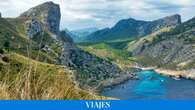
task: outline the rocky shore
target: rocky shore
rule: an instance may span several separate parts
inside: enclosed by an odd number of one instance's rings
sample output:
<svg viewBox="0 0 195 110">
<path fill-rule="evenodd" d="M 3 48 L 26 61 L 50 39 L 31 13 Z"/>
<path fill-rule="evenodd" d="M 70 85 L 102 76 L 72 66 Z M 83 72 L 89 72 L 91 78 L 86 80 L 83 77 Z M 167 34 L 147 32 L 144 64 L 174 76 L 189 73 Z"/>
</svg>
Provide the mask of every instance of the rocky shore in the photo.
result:
<svg viewBox="0 0 195 110">
<path fill-rule="evenodd" d="M 96 88 L 94 92 L 99 94 L 100 93 L 102 92 L 104 88 L 111 88 L 117 85 L 124 83 L 129 80 L 134 79 L 135 79 L 135 76 L 132 74 L 123 74 L 125 75 L 121 75 L 121 76 L 116 78 L 112 78 L 102 81 L 98 87 Z"/>
<path fill-rule="evenodd" d="M 181 78 L 191 79 L 195 80 L 195 69 L 184 70 L 180 71 L 172 70 L 159 69 L 155 69 L 155 70 L 157 73 L 171 77 L 178 78 L 178 79 Z"/>
<path fill-rule="evenodd" d="M 134 75 L 130 74 L 126 74 L 119 77 L 115 78 L 113 78 L 109 79 L 102 82 L 102 86 L 105 87 L 110 87 L 115 86 L 119 84 L 123 83 L 129 80 L 134 78 Z"/>
<path fill-rule="evenodd" d="M 178 71 L 180 70 L 173 70 L 165 69 L 154 67 L 139 67 L 143 70 L 154 70 L 155 72 L 160 74 L 163 75 L 170 77 L 177 78 L 175 79 L 183 78 L 195 80 L 195 69 L 182 70 Z"/>
<path fill-rule="evenodd" d="M 133 80 L 138 80 L 137 75 L 134 73 L 141 71 L 141 69 L 137 68 L 132 68 L 128 74 L 123 74 L 118 77 L 108 79 L 101 82 L 99 86 L 96 90 L 97 93 L 99 93 L 105 88 L 111 88 L 117 85 L 119 85 L 125 83 L 126 81 Z"/>
</svg>

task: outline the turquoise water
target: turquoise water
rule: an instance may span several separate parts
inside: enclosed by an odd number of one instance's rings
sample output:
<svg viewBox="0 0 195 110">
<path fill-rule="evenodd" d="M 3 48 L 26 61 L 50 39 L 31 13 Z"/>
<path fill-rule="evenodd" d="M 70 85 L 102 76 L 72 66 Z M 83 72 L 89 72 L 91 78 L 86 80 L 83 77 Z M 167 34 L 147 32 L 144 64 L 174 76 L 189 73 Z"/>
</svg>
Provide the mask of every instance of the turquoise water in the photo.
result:
<svg viewBox="0 0 195 110">
<path fill-rule="evenodd" d="M 177 80 L 164 76 L 158 74 L 153 71 L 144 71 L 137 73 L 137 74 L 140 79 L 141 80 L 130 80 L 125 83 L 116 86 L 112 88 L 105 88 L 101 94 L 105 96 L 113 97 L 123 99 L 195 99 L 195 81 L 191 80 L 183 79 Z"/>
</svg>

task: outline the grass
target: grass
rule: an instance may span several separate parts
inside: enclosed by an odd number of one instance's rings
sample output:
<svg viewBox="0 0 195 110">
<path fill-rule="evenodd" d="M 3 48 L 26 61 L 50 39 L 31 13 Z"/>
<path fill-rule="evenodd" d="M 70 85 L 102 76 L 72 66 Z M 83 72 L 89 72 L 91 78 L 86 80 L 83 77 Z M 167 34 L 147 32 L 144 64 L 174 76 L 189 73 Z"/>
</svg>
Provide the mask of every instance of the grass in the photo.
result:
<svg viewBox="0 0 195 110">
<path fill-rule="evenodd" d="M 25 19 L 21 18 L 13 18 L 15 19 L 9 18 L 5 19 L 1 18 L 0 21 L 0 48 L 4 48 L 5 47 L 4 45 L 6 42 L 9 43 L 8 49 L 9 47 L 10 51 L 15 52 L 17 53 L 33 59 L 38 60 L 42 62 L 55 63 L 57 63 L 57 60 L 62 51 L 62 49 L 51 36 L 53 36 L 45 30 L 44 35 L 40 34 L 34 37 L 35 38 L 31 40 L 26 36 L 25 31 L 24 25 Z M 51 52 L 48 52 L 40 51 L 40 47 L 43 45 L 47 45 L 53 50 L 52 54 Z M 39 59 L 37 59 L 37 57 L 39 54 Z"/>
<path fill-rule="evenodd" d="M 79 44 L 78 46 L 84 50 L 94 55 L 107 60 L 112 62 L 113 63 L 117 64 L 117 65 L 123 69 L 128 67 L 132 65 L 134 62 L 134 58 L 131 57 L 131 53 L 124 50 L 112 48 L 111 46 L 106 43 L 92 43 L 86 44 L 86 43 L 84 44 Z"/>
<path fill-rule="evenodd" d="M 74 73 L 70 70 L 66 68 L 59 65 L 56 65 L 44 63 L 36 61 L 15 53 L 10 53 L 10 54 L 3 55 L 10 59 L 6 62 L 2 61 L 0 63 L 0 99 L 23 100 L 35 100 L 62 99 L 60 100 L 69 99 L 67 100 L 74 99 L 108 99 L 108 98 L 97 96 L 93 94 L 83 90 L 79 89 L 76 84 L 71 77 Z"/>
<path fill-rule="evenodd" d="M 67 68 L 60 65 L 56 65 L 56 58 L 58 58 L 62 51 L 62 49 L 52 37 L 52 36 L 46 29 L 43 36 L 37 35 L 34 39 L 30 40 L 25 34 L 24 25 L 24 20 L 19 18 L 13 19 L 6 19 L 0 18 L 0 99 L 7 100 L 55 100 L 53 99 L 60 100 L 68 100 L 75 99 L 79 100 L 84 99 L 88 100 L 99 99 L 99 100 L 104 99 L 109 99 L 109 98 L 98 96 L 94 94 L 94 93 L 90 91 L 86 91 L 79 88 L 77 83 L 75 82 L 73 77 L 75 73 Z M 40 45 L 47 45 L 55 52 L 51 53 L 45 52 L 40 49 Z"/>
<path fill-rule="evenodd" d="M 131 52 L 135 49 L 140 45 L 144 44 L 145 43 L 153 43 L 161 39 L 158 35 L 162 34 L 160 33 L 168 32 L 172 29 L 174 28 L 172 27 L 166 27 L 164 28 L 163 28 L 151 34 L 140 38 L 136 40 L 130 41 L 127 45 L 127 49 L 130 53 Z"/>
</svg>

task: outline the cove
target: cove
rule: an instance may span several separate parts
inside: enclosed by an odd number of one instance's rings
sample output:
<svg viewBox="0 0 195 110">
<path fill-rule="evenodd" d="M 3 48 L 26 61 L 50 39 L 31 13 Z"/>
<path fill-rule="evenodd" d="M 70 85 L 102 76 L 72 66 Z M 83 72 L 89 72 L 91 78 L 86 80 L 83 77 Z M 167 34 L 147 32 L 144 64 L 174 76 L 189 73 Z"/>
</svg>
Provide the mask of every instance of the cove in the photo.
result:
<svg viewBox="0 0 195 110">
<path fill-rule="evenodd" d="M 182 79 L 178 80 L 174 79 L 169 77 L 163 76 L 153 71 L 143 71 L 136 73 L 139 78 L 139 80 L 130 80 L 122 84 L 115 86 L 111 88 L 105 88 L 101 93 L 101 95 L 109 97 L 112 97 L 122 99 L 146 99 L 195 99 L 195 81 L 193 80 Z"/>
</svg>

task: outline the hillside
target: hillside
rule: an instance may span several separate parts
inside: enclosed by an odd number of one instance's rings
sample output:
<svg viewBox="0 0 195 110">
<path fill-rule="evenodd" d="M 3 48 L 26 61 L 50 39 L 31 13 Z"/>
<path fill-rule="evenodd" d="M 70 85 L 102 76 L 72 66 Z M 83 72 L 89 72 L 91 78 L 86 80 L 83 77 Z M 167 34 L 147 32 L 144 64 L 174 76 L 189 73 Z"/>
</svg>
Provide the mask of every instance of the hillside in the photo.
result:
<svg viewBox="0 0 195 110">
<path fill-rule="evenodd" d="M 16 52 L 25 56 L 31 57 L 31 58 L 46 62 L 55 63 L 57 58 L 56 54 L 51 54 L 46 52 L 40 51 L 39 50 L 40 48 L 38 43 L 30 40 L 30 42 L 28 39 L 22 31 L 19 31 L 20 28 L 16 27 L 20 25 L 13 25 L 9 20 L 2 18 L 0 18 L 0 39 L 1 37 L 0 42 L 1 42 L 0 47 L 3 48 L 7 48 L 11 51 Z M 37 59 L 38 54 L 39 54 L 39 58 Z"/>
<path fill-rule="evenodd" d="M 79 47 L 88 52 L 94 55 L 109 61 L 117 65 L 124 70 L 125 69 L 129 68 L 133 64 L 135 64 L 134 59 L 135 58 L 132 58 L 131 54 L 128 52 L 124 50 L 122 50 L 116 49 L 110 46 L 110 44 L 106 43 L 81 43 L 77 45 L 79 46 Z"/>
<path fill-rule="evenodd" d="M 60 9 L 59 6 L 51 2 L 48 2 L 33 8 L 28 11 L 25 12 L 20 16 L 16 18 L 1 18 L 1 22 L 0 20 L 1 25 L 0 29 L 2 29 L 1 37 L 3 37 L 0 39 L 3 39 L 2 44 L 6 42 L 10 44 L 8 48 L 12 51 L 16 52 L 23 55 L 44 62 L 60 64 L 59 59 L 63 49 L 62 44 L 57 40 L 60 39 L 56 37 L 58 32 L 55 32 L 59 29 L 58 25 L 60 24 L 53 24 L 53 22 L 58 23 L 60 19 L 59 16 L 61 15 L 52 15 L 53 11 L 56 13 L 60 13 Z M 38 12 L 37 10 L 42 10 L 42 12 Z M 53 8 L 57 8 L 54 11 Z M 42 17 L 45 16 L 45 18 Z"/>
<path fill-rule="evenodd" d="M 152 21 L 148 21 L 136 20 L 132 18 L 121 20 L 113 27 L 111 28 L 107 28 L 97 31 L 86 37 L 85 42 L 95 42 L 108 41 L 123 40 L 136 38 L 144 36 L 150 34 L 163 28 L 171 26 L 175 26 L 181 24 L 181 19 L 180 15 L 176 15 L 178 14 L 170 16 L 169 16 L 156 20 Z"/>
<path fill-rule="evenodd" d="M 87 28 L 81 29 L 73 30 L 69 32 L 72 38 L 75 42 L 82 42 L 85 38 L 87 36 L 93 33 L 94 32 L 98 31 L 100 29 L 93 27 L 89 28 Z"/>
<path fill-rule="evenodd" d="M 131 51 L 135 57 L 139 57 L 140 59 L 140 63 L 144 65 L 156 65 L 159 67 L 167 68 L 169 69 L 186 70 L 195 68 L 195 50 L 194 46 L 195 40 L 195 33 L 194 35 L 195 27 L 195 20 L 193 17 L 192 19 L 185 22 L 180 25 L 179 25 L 174 28 L 170 29 L 166 31 L 153 36 L 151 40 L 146 40 L 152 36 L 145 37 L 145 41 L 143 42 L 138 41 L 138 46 L 135 46 L 136 43 L 133 44 L 132 41 L 129 45 L 129 51 Z M 135 47 L 134 49 L 131 47 Z"/>
<path fill-rule="evenodd" d="M 25 73 L 40 74 L 46 75 L 48 73 L 55 74 L 55 71 L 59 70 L 55 68 L 60 68 L 61 66 L 66 67 L 63 72 L 63 68 L 58 69 L 64 73 L 68 73 L 73 70 L 74 74 L 63 76 L 61 77 L 73 77 L 66 81 L 74 82 L 71 87 L 73 92 L 77 92 L 85 90 L 89 90 L 91 92 L 83 92 L 83 96 L 76 93 L 71 94 L 67 93 L 63 94 L 66 89 L 70 88 L 63 85 L 68 82 L 64 82 L 57 84 L 59 79 L 53 79 L 53 76 L 47 76 L 54 81 L 51 82 L 56 82 L 55 86 L 59 88 L 54 88 L 50 81 L 46 79 L 41 80 L 46 84 L 46 89 L 54 89 L 64 92 L 58 97 L 51 93 L 59 93 L 54 91 L 50 91 L 52 96 L 47 98 L 54 99 L 82 99 L 88 97 L 85 99 L 95 99 L 99 96 L 89 95 L 95 93 L 103 87 L 108 86 L 122 82 L 133 77 L 131 72 L 124 71 L 114 63 L 92 54 L 77 47 L 68 33 L 68 32 L 59 30 L 60 16 L 61 16 L 60 9 L 59 5 L 52 2 L 47 2 L 40 5 L 34 7 L 28 10 L 22 14 L 18 17 L 14 18 L 0 18 L 0 47 L 1 55 L 3 59 L 5 57 L 11 61 L 7 62 L 2 61 L 2 68 L 8 68 L 9 75 L 12 77 L 12 73 L 19 77 L 23 77 L 23 75 L 27 76 L 26 75 L 34 80 L 40 76 L 32 76 Z M 47 90 L 43 91 L 39 90 L 36 94 L 32 93 L 27 97 L 19 96 L 14 99 L 45 99 L 42 95 L 42 92 L 48 92 Z M 15 71 L 15 65 L 11 68 L 15 61 L 20 63 L 16 69 L 19 71 Z M 28 65 L 31 67 L 29 72 L 28 66 L 25 62 L 29 60 L 34 63 Z M 12 98 L 13 94 L 12 95 L 9 89 L 7 94 Z M 11 88 L 9 82 L 4 84 L 10 88 Z M 5 73 L 5 69 L 1 69 L 0 72 Z M 33 88 L 28 87 L 28 89 L 36 89 L 36 86 Z M 36 70 L 38 71 L 31 71 L 32 68 Z M 66 97 L 65 96 L 66 94 L 71 95 Z M 34 94 L 35 95 L 40 95 L 35 98 Z M 50 68 L 50 66 L 54 66 L 54 68 Z M 23 68 L 27 68 L 27 70 L 23 70 Z M 4 56 L 3 53 L 7 53 Z M 18 80 L 17 78 L 12 80 Z M 43 89 L 40 85 L 40 89 Z M 21 86 L 23 87 L 23 83 Z M 34 90 L 31 91 L 34 92 Z"/>
<path fill-rule="evenodd" d="M 62 99 L 62 100 L 66 99 L 70 100 L 71 99 L 103 99 L 103 97 L 99 97 L 91 94 L 78 88 L 75 82 L 74 83 L 71 77 L 74 73 L 66 67 L 50 64 L 39 62 L 20 55 L 15 53 L 9 53 L 5 52 L 4 54 L 1 50 L 0 59 L 0 71 L 1 75 L 0 80 L 1 78 L 0 85 L 1 85 L 0 90 L 0 99 L 5 99 L 30 100 L 47 99 L 45 100 L 52 99 Z"/>
</svg>

